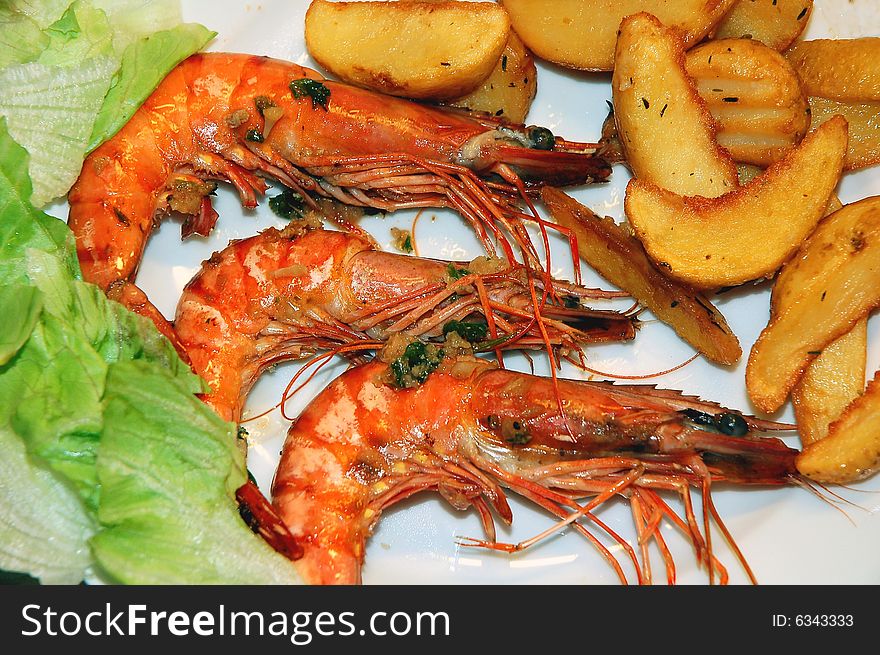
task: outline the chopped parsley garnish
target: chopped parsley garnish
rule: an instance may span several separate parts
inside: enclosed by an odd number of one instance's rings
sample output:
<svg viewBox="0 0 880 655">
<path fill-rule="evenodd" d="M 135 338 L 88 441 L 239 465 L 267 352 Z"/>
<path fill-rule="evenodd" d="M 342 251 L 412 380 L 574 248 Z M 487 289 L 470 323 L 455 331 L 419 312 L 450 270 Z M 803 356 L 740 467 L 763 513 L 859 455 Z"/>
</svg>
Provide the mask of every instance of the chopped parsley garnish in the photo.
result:
<svg viewBox="0 0 880 655">
<path fill-rule="evenodd" d="M 391 362 L 389 366 L 392 376 L 391 385 L 401 388 L 410 388 L 420 385 L 427 379 L 428 375 L 438 367 L 444 356 L 443 350 L 432 344 L 427 344 L 420 341 L 414 341 L 407 346 L 402 355 Z"/>
<path fill-rule="evenodd" d="M 330 90 L 321 82 L 307 78 L 293 80 L 289 85 L 294 98 L 298 99 L 305 97 L 311 98 L 313 108 L 321 107 L 327 111 L 327 106 L 330 95 Z"/>
<path fill-rule="evenodd" d="M 411 232 L 409 231 L 396 228 L 391 228 L 391 235 L 393 239 L 393 246 L 400 251 L 406 253 L 412 253 L 414 250 Z"/>
<path fill-rule="evenodd" d="M 444 336 L 449 334 L 455 332 L 463 339 L 471 343 L 477 343 L 485 340 L 488 332 L 488 325 L 483 322 L 472 322 L 452 320 L 445 324 L 443 328 L 443 332 Z"/>
<path fill-rule="evenodd" d="M 301 194 L 289 188 L 285 188 L 281 193 L 270 198 L 268 204 L 271 210 L 278 216 L 285 219 L 290 220 L 303 217 L 304 205 L 304 200 Z"/>
<path fill-rule="evenodd" d="M 453 263 L 449 263 L 446 270 L 448 276 L 453 280 L 457 280 L 470 274 L 470 270 L 463 268 L 457 268 Z"/>
<path fill-rule="evenodd" d="M 262 133 L 259 130 L 254 129 L 247 131 L 245 138 L 248 141 L 262 143 L 264 140 Z"/>
</svg>

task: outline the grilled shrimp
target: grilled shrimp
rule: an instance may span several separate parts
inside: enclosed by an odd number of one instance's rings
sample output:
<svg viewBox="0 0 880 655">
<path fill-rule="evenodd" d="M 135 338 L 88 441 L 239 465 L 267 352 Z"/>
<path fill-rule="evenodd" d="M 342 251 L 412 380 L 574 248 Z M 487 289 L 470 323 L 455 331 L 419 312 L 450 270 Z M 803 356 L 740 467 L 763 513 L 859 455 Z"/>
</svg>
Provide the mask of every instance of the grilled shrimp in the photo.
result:
<svg viewBox="0 0 880 655">
<path fill-rule="evenodd" d="M 465 540 L 466 544 L 506 551 L 517 551 L 568 524 L 589 539 L 626 583 L 622 562 L 595 536 L 598 531 L 615 540 L 635 570 L 639 583 L 652 582 L 647 548 L 653 540 L 663 554 L 668 582 L 675 581 L 675 567 L 659 527 L 662 518 L 675 524 L 692 542 L 699 562 L 707 567 L 711 580 L 727 581 L 726 570 L 713 554 L 708 523 L 713 517 L 754 582 L 754 578 L 711 502 L 711 483 L 777 485 L 800 484 L 794 465 L 796 452 L 777 438 L 756 436 L 755 431 L 791 427 L 754 419 L 707 402 L 646 386 L 549 379 L 503 369 L 477 357 L 444 358 L 421 385 L 400 389 L 394 362 L 375 361 L 347 370 L 311 402 L 290 428 L 273 484 L 273 504 L 305 553 L 295 564 L 305 579 L 313 583 L 359 583 L 366 540 L 385 508 L 420 491 L 436 490 L 457 509 L 476 508 L 488 537 L 483 540 Z M 513 519 L 503 489 L 511 489 L 561 520 L 536 538 L 514 545 L 496 542 L 492 511 L 507 524 Z M 637 550 L 600 520 L 594 511 L 613 495 L 628 498 L 639 537 Z M 681 496 L 684 508 L 681 518 L 660 496 L 666 490 Z M 697 521 L 689 488 L 702 490 L 703 524 Z"/>
<path fill-rule="evenodd" d="M 535 316 L 529 282 L 541 294 L 545 279 L 525 267 L 483 257 L 471 264 L 442 261 L 378 251 L 366 240 L 354 234 L 318 229 L 301 232 L 295 224 L 283 231 L 271 228 L 251 238 L 237 241 L 210 258 L 183 291 L 177 310 L 174 328 L 196 372 L 206 379 L 212 391 L 203 398 L 225 419 L 238 421 L 247 392 L 266 366 L 311 355 L 320 349 L 339 350 L 348 344 L 376 350 L 394 334 L 438 340 L 453 331 L 484 349 L 549 347 L 575 353 L 583 344 L 632 339 L 635 320 L 618 312 L 589 310 L 581 305 L 584 300 L 621 295 L 553 280 L 550 296 Z"/>
<path fill-rule="evenodd" d="M 324 79 L 319 73 L 289 62 L 242 54 L 203 53 L 189 57 L 171 72 L 121 130 L 87 157 L 79 178 L 69 194 L 70 220 L 84 277 L 136 311 L 152 318 L 168 337 L 175 338 L 172 329 L 133 280 L 156 218 L 173 210 L 186 215 L 181 233 L 208 235 L 217 218 L 209 200 L 217 179 L 235 185 L 245 207 L 254 208 L 267 185 L 262 176 L 272 177 L 299 193 L 316 210 L 315 197 L 333 198 L 347 204 L 388 211 L 408 207 L 449 207 L 461 213 L 474 227 L 490 253 L 498 241 L 510 260 L 514 253 L 506 237 L 510 236 L 533 265 L 538 257 L 521 221 L 526 217 L 544 224 L 536 214 L 523 214 L 515 202 L 528 196 L 527 186 L 547 181 L 556 185 L 605 180 L 611 169 L 595 152 L 593 145 L 566 142 L 543 128 L 529 128 L 417 104 Z"/>
</svg>

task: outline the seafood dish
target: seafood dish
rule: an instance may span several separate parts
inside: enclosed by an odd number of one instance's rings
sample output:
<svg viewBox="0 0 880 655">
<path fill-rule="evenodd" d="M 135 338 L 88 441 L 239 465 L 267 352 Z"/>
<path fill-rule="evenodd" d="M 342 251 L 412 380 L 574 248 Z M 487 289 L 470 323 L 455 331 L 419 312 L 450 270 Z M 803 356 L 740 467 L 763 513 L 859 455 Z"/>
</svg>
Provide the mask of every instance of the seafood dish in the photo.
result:
<svg viewBox="0 0 880 655">
<path fill-rule="evenodd" d="M 162 362 L 177 358 L 198 377 L 199 425 L 238 431 L 223 456 L 244 464 L 245 482 L 229 489 L 248 528 L 284 558 L 289 575 L 306 584 L 672 584 L 879 583 L 880 568 L 873 554 L 880 537 L 877 465 L 865 454 L 839 484 L 805 466 L 795 410 L 790 402 L 769 413 L 758 410 L 747 369 L 769 330 L 800 302 L 786 292 L 812 242 L 803 236 L 778 257 L 784 272 L 737 277 L 737 287 L 682 281 L 665 261 L 646 263 L 671 280 L 664 300 L 675 310 L 680 292 L 743 352 L 734 363 L 713 359 L 637 296 L 607 281 L 615 272 L 586 264 L 584 233 L 555 221 L 557 187 L 596 221 L 626 221 L 624 202 L 637 165 L 628 124 L 612 114 L 658 103 L 624 104 L 615 94 L 632 86 L 602 73 L 573 71 L 537 60 L 538 89 L 524 125 L 496 115 L 414 101 L 342 82 L 311 58 L 303 28 L 309 1 L 248 4 L 182 1 L 183 20 L 203 22 L 218 34 L 205 48 L 180 60 L 117 132 L 90 152 L 66 198 L 45 209 L 69 226 L 83 280 L 150 323 L 169 341 Z M 841 176 L 835 193 L 812 204 L 848 225 L 847 257 L 872 252 L 874 196 L 880 196 L 880 168 L 847 169 L 844 121 L 834 118 L 802 143 L 824 139 Z M 880 11 L 838 17 L 817 0 L 803 38 L 855 38 L 880 34 Z M 873 295 L 850 338 L 868 342 L 863 364 L 869 381 L 880 363 Z M 756 189 L 770 188 L 787 163 L 784 147 L 765 171 L 754 171 Z M 733 196 L 753 183 L 728 161 Z M 109 559 L 117 545 L 98 528 L 97 547 Z M 686 198 L 699 211 L 713 212 L 715 198 Z M 621 232 L 618 243 L 650 239 L 639 230 Z M 669 206 L 691 208 L 657 185 Z M 808 351 L 798 376 L 824 351 Z M 108 417 L 124 415 L 108 396 Z M 832 230 L 815 230 L 816 249 Z M 877 379 L 861 395 L 873 398 Z M 91 509 L 102 501 L 82 494 Z"/>
</svg>

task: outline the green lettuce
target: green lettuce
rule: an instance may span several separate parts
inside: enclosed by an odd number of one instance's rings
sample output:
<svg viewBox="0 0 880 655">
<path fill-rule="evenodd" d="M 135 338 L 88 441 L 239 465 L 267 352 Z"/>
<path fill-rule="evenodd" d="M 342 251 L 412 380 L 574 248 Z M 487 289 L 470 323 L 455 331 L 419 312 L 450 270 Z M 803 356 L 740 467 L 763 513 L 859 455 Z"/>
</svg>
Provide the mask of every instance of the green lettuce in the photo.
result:
<svg viewBox="0 0 880 655">
<path fill-rule="evenodd" d="M 243 456 L 236 445 L 236 425 L 222 421 L 212 410 L 192 395 L 198 383 L 183 376 L 171 377 L 141 361 L 112 364 L 108 378 L 98 474 L 103 493 L 98 515 L 103 529 L 91 540 L 94 553 L 101 568 L 123 582 L 142 584 L 165 584 L 186 581 L 204 584 L 289 584 L 299 581 L 293 565 L 285 561 L 244 524 L 233 501 L 235 490 L 248 479 Z"/>
<path fill-rule="evenodd" d="M 82 281 L 68 226 L 32 206 L 27 152 L 14 141 L 0 118 L 0 302 L 0 488 L 0 570 L 26 573 L 44 582 L 75 583 L 96 569 L 110 580 L 135 583 L 284 583 L 298 581 L 292 565 L 258 538 L 239 517 L 234 490 L 246 480 L 244 461 L 236 446 L 236 425 L 222 421 L 194 395 L 205 390 L 203 381 L 193 374 L 151 322 L 110 300 L 97 287 Z"/>
<path fill-rule="evenodd" d="M 0 290 L 0 365 L 6 364 L 20 349 L 28 339 L 33 331 L 42 310 L 42 299 L 38 289 L 23 285 L 1 285 Z"/>
<path fill-rule="evenodd" d="M 111 137 L 124 125 L 170 70 L 189 55 L 202 49 L 217 34 L 198 24 L 182 24 L 170 30 L 161 31 L 131 44 L 124 52 L 121 65 L 96 117 L 87 149 L 92 150 Z"/>
<path fill-rule="evenodd" d="M 8 571 L 26 572 L 46 584 L 77 584 L 88 575 L 93 560 L 88 543 L 96 528 L 94 518 L 85 508 L 76 492 L 72 490 L 62 477 L 31 460 L 21 439 L 9 427 L 0 425 L 0 450 L 4 454 L 0 459 L 0 499 L 3 505 L 0 514 L 0 567 Z"/>
<path fill-rule="evenodd" d="M 0 29 L 9 29 L 0 36 L 0 114 L 7 117 L 11 135 L 31 153 L 29 173 L 34 184 L 33 202 L 37 207 L 64 196 L 78 177 L 85 155 L 119 130 L 163 78 L 181 60 L 204 47 L 216 34 L 197 24 L 181 24 L 179 2 L 168 0 L 146 3 L 142 0 L 80 0 L 70 3 L 13 0 L 0 7 Z"/>
<path fill-rule="evenodd" d="M 85 2 L 79 1 L 72 4 L 59 19 L 42 32 L 49 38 L 46 46 L 37 59 L 38 62 L 48 66 L 68 66 L 97 57 L 113 55 L 113 36 L 107 15 L 102 11 L 93 7 Z"/>
<path fill-rule="evenodd" d="M 0 87 L 5 91 L 0 97 L 0 114 L 5 115 L 14 138 L 32 153 L 29 170 L 34 184 L 33 204 L 41 206 L 65 194 L 79 176 L 95 118 L 101 108 L 118 63 L 111 57 L 102 56 L 85 60 L 71 66 L 57 66 L 34 62 L 12 65 L 0 70 Z"/>
<path fill-rule="evenodd" d="M 13 9 L 10 5 L 2 4 L 0 8 L 0 68 L 15 63 L 23 63 L 35 60 L 47 46 L 49 41 L 48 35 L 44 34 L 39 25 L 30 17 Z"/>
</svg>

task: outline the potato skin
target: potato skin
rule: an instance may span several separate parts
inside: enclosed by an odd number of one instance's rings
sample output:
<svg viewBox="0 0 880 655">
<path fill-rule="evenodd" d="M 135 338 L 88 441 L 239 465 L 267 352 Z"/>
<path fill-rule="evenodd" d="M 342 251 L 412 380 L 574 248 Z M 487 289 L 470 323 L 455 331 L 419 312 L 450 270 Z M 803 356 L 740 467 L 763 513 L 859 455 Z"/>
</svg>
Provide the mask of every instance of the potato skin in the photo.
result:
<svg viewBox="0 0 880 655">
<path fill-rule="evenodd" d="M 849 405 L 838 420 L 831 424 L 827 437 L 807 446 L 796 459 L 796 467 L 801 474 L 820 483 L 835 484 L 847 484 L 861 480 L 880 470 L 880 372 L 878 372 L 863 394 Z"/>
<path fill-rule="evenodd" d="M 626 229 L 609 218 L 603 219 L 561 191 L 552 187 L 543 187 L 542 198 L 554 221 L 572 231 L 576 237 L 580 256 L 605 279 L 633 296 L 638 302 L 652 311 L 659 319 L 672 327 L 680 337 L 713 362 L 728 365 L 736 363 L 741 355 L 740 343 L 721 313 L 700 293 L 667 277 L 650 262 L 641 245 Z"/>
<path fill-rule="evenodd" d="M 486 112 L 498 117 L 502 117 L 515 123 L 524 123 L 537 91 L 537 70 L 533 56 L 515 32 L 511 29 L 508 41 L 495 67 L 486 80 L 470 94 L 448 101 L 447 104 L 472 110 Z"/>
<path fill-rule="evenodd" d="M 312 0 L 305 17 L 305 39 L 310 55 L 325 69 L 343 81 L 392 95 L 424 100 L 440 101 L 462 96 L 474 90 L 486 79 L 498 62 L 510 33 L 510 22 L 505 10 L 493 2 L 330 2 L 326 0 Z"/>
<path fill-rule="evenodd" d="M 797 42 L 784 54 L 803 81 L 807 95 L 842 101 L 880 101 L 880 37 L 864 37 L 855 39 L 821 39 Z"/>
<path fill-rule="evenodd" d="M 671 276 L 700 289 L 710 289 L 736 285 L 773 275 L 796 250 L 822 217 L 830 197 L 839 180 L 847 141 L 846 122 L 841 116 L 828 122 L 749 184 L 718 198 L 686 197 L 672 193 L 639 179 L 632 179 L 627 186 L 625 212 L 636 234 L 653 260 Z M 767 230 L 770 220 L 774 229 Z"/>
<path fill-rule="evenodd" d="M 617 130 L 629 167 L 635 177 L 675 193 L 691 196 L 717 197 L 737 187 L 737 171 L 731 156 L 716 143 L 716 124 L 685 68 L 684 44 L 675 31 L 666 27 L 651 14 L 642 13 L 626 17 L 621 23 L 615 56 L 615 68 L 612 78 L 612 93 Z"/>
<path fill-rule="evenodd" d="M 723 39 L 709 41 L 689 51 L 686 57 L 687 72 L 694 80 L 697 89 L 716 122 L 718 143 L 728 151 L 736 162 L 766 167 L 781 158 L 789 148 L 800 142 L 810 127 L 810 106 L 797 73 L 782 55 L 760 42 L 748 39 Z"/>
<path fill-rule="evenodd" d="M 867 321 L 864 317 L 849 331 L 825 347 L 806 369 L 803 375 L 792 390 L 791 397 L 801 442 L 805 446 L 827 437 L 830 426 L 863 391 L 865 383 L 867 344 Z"/>
<path fill-rule="evenodd" d="M 825 219 L 801 247 L 777 279 L 773 300 L 776 304 L 769 323 L 752 347 L 746 372 L 746 387 L 752 402 L 763 411 L 772 412 L 780 407 L 806 368 L 830 343 L 849 331 L 874 308 L 880 305 L 880 196 L 874 196 L 846 206 Z"/>
<path fill-rule="evenodd" d="M 842 115 L 847 119 L 849 126 L 849 142 L 844 167 L 848 171 L 856 170 L 880 164 L 880 101 L 840 101 L 817 97 L 810 97 L 811 118 L 813 129 L 836 115 Z"/>
<path fill-rule="evenodd" d="M 720 21 L 715 32 L 715 38 L 721 39 L 734 38 L 746 38 L 758 41 L 778 51 L 782 51 L 789 47 L 805 29 L 812 12 L 813 0 L 738 0 L 727 14 Z"/>
<path fill-rule="evenodd" d="M 510 15 L 513 26 L 530 50 L 543 59 L 574 69 L 593 71 L 611 71 L 614 65 L 615 42 L 621 20 L 627 16 L 641 12 L 650 12 L 665 24 L 679 30 L 686 44 L 692 46 L 704 38 L 737 0 L 500 0 Z"/>
</svg>

